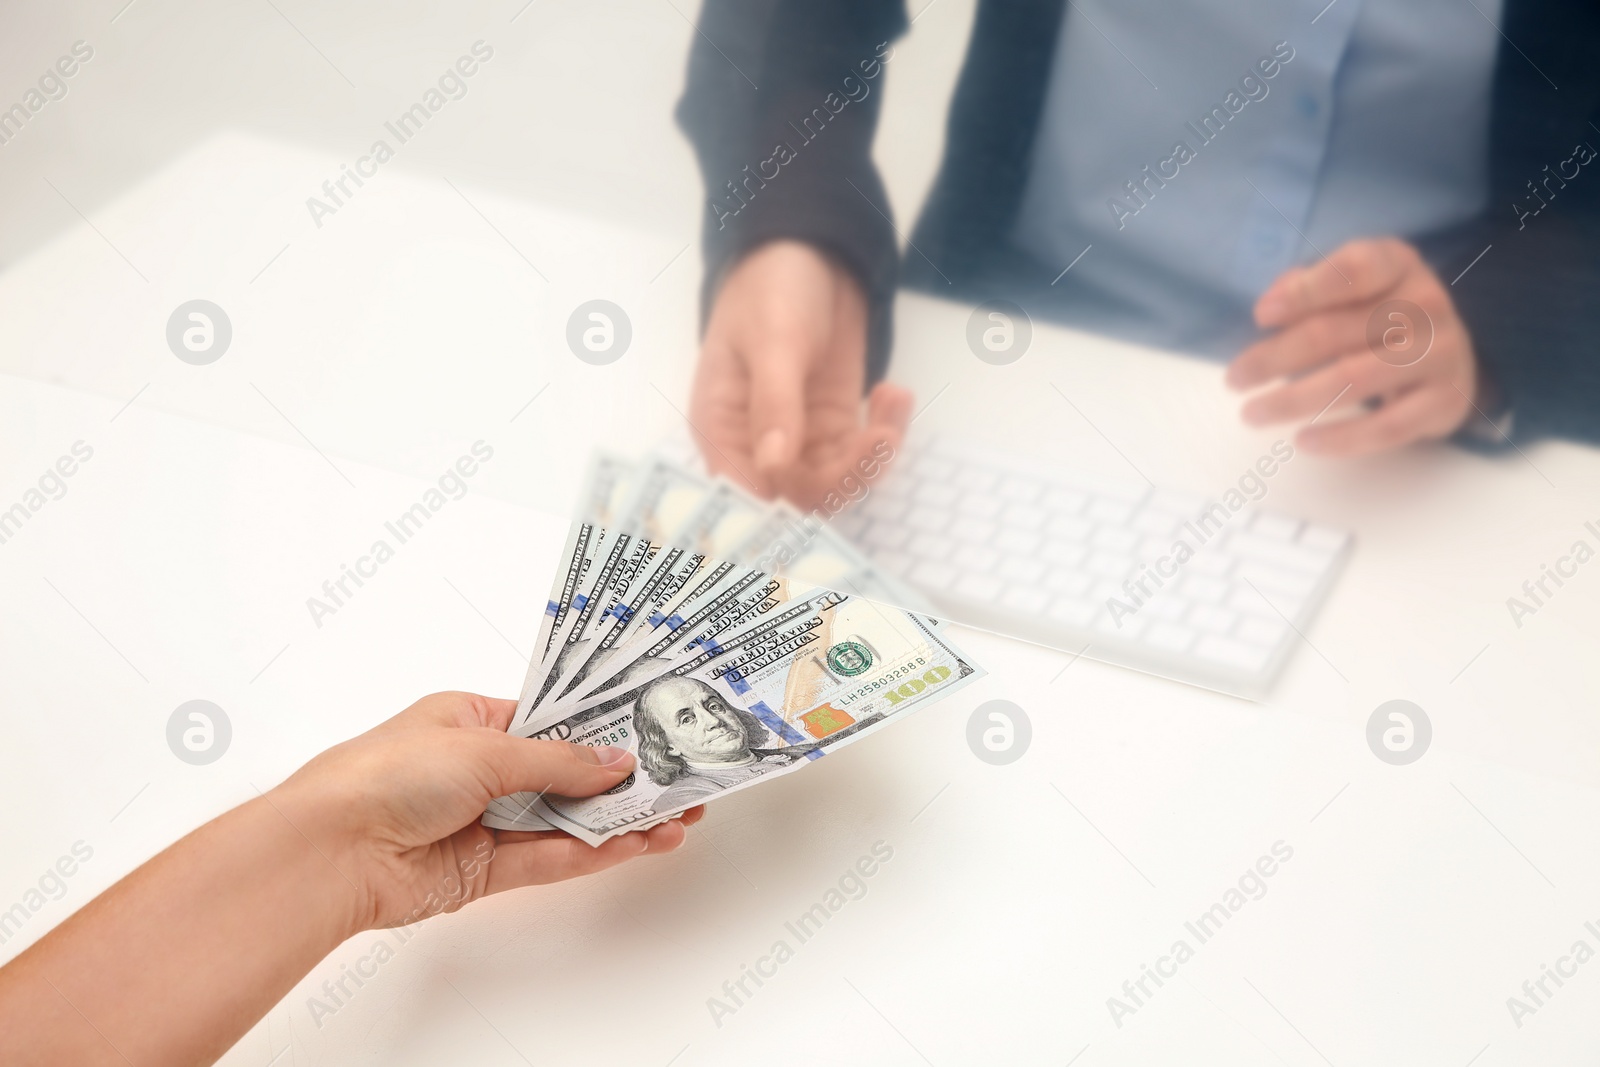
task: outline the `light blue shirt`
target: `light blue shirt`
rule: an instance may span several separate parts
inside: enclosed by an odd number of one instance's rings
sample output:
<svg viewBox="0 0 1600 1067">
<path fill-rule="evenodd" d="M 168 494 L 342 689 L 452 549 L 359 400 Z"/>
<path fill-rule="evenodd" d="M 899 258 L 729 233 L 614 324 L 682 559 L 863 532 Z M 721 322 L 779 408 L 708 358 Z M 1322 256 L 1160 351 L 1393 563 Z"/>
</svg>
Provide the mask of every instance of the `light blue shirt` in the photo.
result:
<svg viewBox="0 0 1600 1067">
<path fill-rule="evenodd" d="M 1055 290 L 1071 289 L 1086 325 L 1148 343 L 1230 355 L 1251 335 L 1250 310 L 1257 296 L 1287 267 L 1314 261 L 1354 237 L 1390 235 L 1411 238 L 1466 221 L 1484 210 L 1487 193 L 1487 144 L 1500 0 L 1337 0 L 1326 8 L 1261 0 L 1071 0 L 1064 17 L 1013 240 L 1046 268 L 1062 269 L 1081 255 Z"/>
</svg>

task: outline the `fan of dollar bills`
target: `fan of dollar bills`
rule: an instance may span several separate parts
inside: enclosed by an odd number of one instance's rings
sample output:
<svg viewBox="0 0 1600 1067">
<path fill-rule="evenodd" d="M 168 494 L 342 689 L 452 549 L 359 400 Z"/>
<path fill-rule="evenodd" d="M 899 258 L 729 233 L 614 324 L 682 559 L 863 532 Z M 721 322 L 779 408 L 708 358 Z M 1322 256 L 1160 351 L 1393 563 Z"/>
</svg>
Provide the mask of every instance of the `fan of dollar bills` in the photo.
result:
<svg viewBox="0 0 1600 1067">
<path fill-rule="evenodd" d="M 953 645 L 920 596 L 880 570 L 830 529 L 822 515 L 756 500 L 726 480 L 704 478 L 661 456 L 634 462 L 602 454 L 591 461 L 510 732 L 519 735 L 626 748 L 639 759 L 635 773 L 605 795 L 581 799 L 524 793 L 495 800 L 482 818 L 486 826 L 511 830 L 562 829 L 591 844 L 662 821 L 717 796 L 794 771 L 933 700 L 949 695 L 986 673 Z"/>
</svg>

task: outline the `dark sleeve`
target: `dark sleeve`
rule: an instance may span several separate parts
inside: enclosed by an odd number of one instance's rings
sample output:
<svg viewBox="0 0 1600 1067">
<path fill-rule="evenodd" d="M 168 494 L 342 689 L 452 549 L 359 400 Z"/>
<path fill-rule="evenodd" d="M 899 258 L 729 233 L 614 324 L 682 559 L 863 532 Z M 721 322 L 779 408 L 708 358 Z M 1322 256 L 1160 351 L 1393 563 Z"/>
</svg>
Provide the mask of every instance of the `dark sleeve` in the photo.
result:
<svg viewBox="0 0 1600 1067">
<path fill-rule="evenodd" d="M 1600 441 L 1600 173 L 1600 67 L 1600 4 L 1555 5 L 1507 0 L 1505 32 L 1522 50 L 1501 48 L 1491 129 L 1490 202 L 1484 221 L 1447 241 L 1452 251 L 1435 262 L 1467 324 L 1484 374 L 1499 388 L 1502 404 L 1511 413 L 1511 439 L 1520 442 L 1550 435 Z"/>
<path fill-rule="evenodd" d="M 861 283 L 869 304 L 868 383 L 878 381 L 886 369 L 891 337 L 892 299 L 898 276 L 898 247 L 886 193 L 870 154 L 894 40 L 907 28 L 903 0 L 706 0 L 690 55 L 686 89 L 675 114 L 697 153 L 708 196 L 703 227 L 705 274 L 702 290 L 702 324 L 725 272 L 748 250 L 771 239 L 788 238 L 808 242 L 840 262 Z"/>
<path fill-rule="evenodd" d="M 1499 391 L 1501 406 L 1511 414 L 1511 440 L 1523 442 L 1551 435 L 1600 442 L 1600 245 L 1600 229 L 1595 226 L 1594 206 L 1578 204 L 1574 195 L 1572 209 L 1563 213 L 1555 202 L 1519 232 L 1514 225 L 1490 236 L 1483 260 L 1455 286 L 1458 307 L 1471 334 L 1484 373 Z M 1579 176 L 1600 185 L 1600 161 L 1597 157 Z M 1600 138 L 1589 139 L 1600 149 Z"/>
</svg>

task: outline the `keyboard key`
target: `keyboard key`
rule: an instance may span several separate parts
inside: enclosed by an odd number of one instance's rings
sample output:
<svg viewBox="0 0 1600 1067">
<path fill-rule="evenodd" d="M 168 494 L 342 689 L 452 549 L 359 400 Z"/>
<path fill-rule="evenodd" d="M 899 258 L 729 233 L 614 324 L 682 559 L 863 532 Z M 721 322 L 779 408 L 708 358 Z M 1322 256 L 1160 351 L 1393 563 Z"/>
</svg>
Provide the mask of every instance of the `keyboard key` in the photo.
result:
<svg viewBox="0 0 1600 1067">
<path fill-rule="evenodd" d="M 905 547 L 911 536 L 910 529 L 893 522 L 881 521 L 872 524 L 862 539 L 863 543 L 874 548 L 889 550 L 899 550 Z"/>
<path fill-rule="evenodd" d="M 1133 562 L 1129 557 L 1109 552 L 1100 551 L 1092 554 L 1085 565 L 1085 570 L 1092 574 L 1110 578 L 1121 578 L 1129 574 L 1133 567 Z"/>
<path fill-rule="evenodd" d="M 1101 633 L 1127 639 L 1136 639 L 1141 635 L 1149 624 L 1149 620 L 1141 614 L 1130 615 L 1119 611 L 1115 620 L 1109 611 L 1096 618 L 1094 628 Z"/>
<path fill-rule="evenodd" d="M 1030 584 L 1036 582 L 1040 577 L 1043 569 L 1039 560 L 1030 556 L 1009 555 L 1003 557 L 995 570 L 996 574 L 1004 580 L 1013 584 Z"/>
<path fill-rule="evenodd" d="M 1147 486 L 1120 479 L 1108 478 L 1082 472 L 1076 472 L 1068 478 L 1075 485 L 1086 490 L 1090 496 L 1125 502 L 1132 505 L 1140 502 L 1151 492 Z"/>
<path fill-rule="evenodd" d="M 1153 566 L 1158 561 L 1164 557 L 1171 556 L 1176 559 L 1173 549 L 1174 539 L 1152 536 L 1148 536 L 1141 539 L 1138 547 L 1137 554 L 1143 561 Z"/>
<path fill-rule="evenodd" d="M 901 510 L 910 498 L 916 484 L 905 477 L 895 477 L 871 490 L 870 498 L 878 508 L 892 505 L 895 510 Z"/>
<path fill-rule="evenodd" d="M 1194 625 L 1217 634 L 1223 634 L 1229 631 L 1238 618 L 1237 612 L 1210 604 L 1198 603 L 1191 608 L 1187 621 Z"/>
<path fill-rule="evenodd" d="M 1006 507 L 1000 516 L 1001 525 L 1012 529 L 1034 531 L 1041 529 L 1049 516 L 1043 509 L 1029 505 L 1011 504 Z"/>
<path fill-rule="evenodd" d="M 1050 540 L 1044 543 L 1038 554 L 1040 559 L 1053 566 L 1070 567 L 1079 564 L 1087 555 L 1086 548 L 1068 541 Z"/>
<path fill-rule="evenodd" d="M 1028 504 L 1037 501 L 1041 494 L 1041 487 L 1038 483 L 1015 476 L 1010 476 L 1000 482 L 995 495 L 1008 502 Z"/>
<path fill-rule="evenodd" d="M 1145 643 L 1173 653 L 1182 653 L 1187 651 L 1198 635 L 1196 630 L 1167 621 L 1157 621 L 1152 624 L 1143 638 Z"/>
<path fill-rule="evenodd" d="M 1208 635 L 1200 639 L 1193 651 L 1197 657 L 1223 667 L 1249 672 L 1258 672 L 1264 668 L 1271 653 L 1270 649 L 1247 644 L 1226 638 Z"/>
<path fill-rule="evenodd" d="M 917 502 L 932 505 L 946 510 L 952 506 L 958 498 L 960 491 L 954 486 L 943 482 L 925 481 L 918 485 L 913 497 Z"/>
<path fill-rule="evenodd" d="M 1002 584 L 998 579 L 979 574 L 965 574 L 958 579 L 952 588 L 955 595 L 961 599 L 986 603 L 994 601 L 1001 594 Z"/>
<path fill-rule="evenodd" d="M 1007 553 L 1024 554 L 1035 552 L 1044 541 L 1040 533 L 1011 529 L 1003 529 L 994 540 L 994 546 Z"/>
<path fill-rule="evenodd" d="M 1175 622 L 1184 618 L 1191 606 L 1192 602 L 1182 597 L 1168 587 L 1162 590 L 1141 609 L 1141 613 L 1150 615 L 1154 618 Z"/>
<path fill-rule="evenodd" d="M 1094 526 L 1089 520 L 1076 516 L 1057 515 L 1049 520 L 1046 525 L 1046 530 L 1051 536 L 1077 541 L 1086 541 L 1092 534 Z"/>
<path fill-rule="evenodd" d="M 1047 510 L 1057 515 L 1074 515 L 1081 511 L 1087 499 L 1086 495 L 1073 489 L 1051 488 L 1045 492 L 1042 503 Z"/>
<path fill-rule="evenodd" d="M 1275 646 L 1286 633 L 1288 628 L 1278 619 L 1269 620 L 1258 618 L 1245 618 L 1237 628 L 1235 636 L 1242 640 L 1255 644 L 1265 645 L 1270 647 Z"/>
<path fill-rule="evenodd" d="M 992 497 L 979 493 L 968 492 L 962 496 L 956 510 L 968 517 L 992 519 L 998 515 L 1003 507 L 1002 502 Z"/>
<path fill-rule="evenodd" d="M 1108 580 L 1101 580 L 1093 585 L 1089 598 L 1099 603 L 1104 604 L 1113 599 L 1121 600 L 1126 605 L 1132 606 L 1132 602 L 1120 582 Z"/>
<path fill-rule="evenodd" d="M 998 564 L 1002 554 L 991 548 L 980 546 L 960 546 L 950 561 L 968 573 L 988 573 Z"/>
<path fill-rule="evenodd" d="M 946 532 L 951 536 L 962 541 L 974 544 L 987 544 L 992 540 L 999 529 L 998 524 L 992 520 L 961 515 L 957 517 Z"/>
<path fill-rule="evenodd" d="M 873 562 L 886 571 L 898 577 L 906 577 L 908 571 L 921 563 L 916 557 L 897 552 L 880 550 L 871 555 Z"/>
<path fill-rule="evenodd" d="M 1000 475 L 992 469 L 970 463 L 962 464 L 959 474 L 953 479 L 969 492 L 992 495 L 1000 480 Z"/>
<path fill-rule="evenodd" d="M 1088 517 L 1100 523 L 1111 524 L 1122 524 L 1127 522 L 1133 513 L 1132 505 L 1123 501 L 1102 498 L 1094 500 L 1090 503 L 1087 512 Z"/>
<path fill-rule="evenodd" d="M 1129 524 L 1129 528 L 1143 534 L 1164 537 L 1170 537 L 1180 524 L 1180 519 L 1171 513 L 1142 509 Z"/>
<path fill-rule="evenodd" d="M 949 482 L 954 479 L 958 468 L 953 461 L 940 457 L 924 454 L 914 458 L 912 466 L 916 482 L 924 484 L 931 482 Z"/>
<path fill-rule="evenodd" d="M 1150 496 L 1150 505 L 1155 508 L 1188 518 L 1198 514 L 1209 503 L 1205 498 L 1196 494 L 1167 489 L 1158 489 Z"/>
<path fill-rule="evenodd" d="M 936 592 L 940 592 L 949 586 L 959 574 L 954 568 L 944 564 L 929 562 L 918 562 L 907 573 L 907 579 L 915 585 Z"/>
<path fill-rule="evenodd" d="M 1090 540 L 1091 545 L 1097 548 L 1128 555 L 1135 549 L 1139 540 L 1138 536 L 1129 529 L 1113 526 L 1101 526 L 1096 529 Z"/>
<path fill-rule="evenodd" d="M 890 520 L 899 520 L 910 507 L 909 499 L 893 499 L 886 496 L 881 496 L 874 492 L 863 501 L 858 510 L 873 521 Z"/>
<path fill-rule="evenodd" d="M 1204 574 L 1190 574 L 1184 580 L 1181 587 L 1184 596 L 1192 600 L 1219 605 L 1229 593 L 1229 586 L 1226 581 Z"/>
<path fill-rule="evenodd" d="M 906 515 L 904 521 L 906 525 L 920 532 L 937 533 L 943 530 L 951 521 L 951 513 L 949 509 L 923 505 L 919 505 L 912 508 Z"/>
<path fill-rule="evenodd" d="M 1030 587 L 1010 586 L 1001 596 L 1000 605 L 1005 608 L 1031 615 L 1041 614 L 1047 606 L 1050 598 L 1043 590 Z"/>
<path fill-rule="evenodd" d="M 1249 528 L 1251 532 L 1273 540 L 1291 542 L 1295 539 L 1301 525 L 1299 520 L 1269 512 L 1259 512 L 1254 515 Z"/>
<path fill-rule="evenodd" d="M 1207 545 L 1183 565 L 1185 570 L 1192 573 L 1209 575 L 1219 577 L 1227 575 L 1233 566 L 1235 561 L 1233 557 L 1216 548 Z"/>
<path fill-rule="evenodd" d="M 946 537 L 928 533 L 920 533 L 911 538 L 908 547 L 910 553 L 925 560 L 932 561 L 947 559 L 955 547 L 955 543 Z"/>
<path fill-rule="evenodd" d="M 1091 583 L 1089 577 L 1077 571 L 1065 570 L 1053 570 L 1045 572 L 1044 585 L 1050 591 L 1063 594 L 1080 595 L 1088 589 Z"/>
<path fill-rule="evenodd" d="M 1085 600 L 1069 597 L 1056 600 L 1047 610 L 1048 617 L 1055 622 L 1074 627 L 1087 627 L 1093 622 L 1096 616 L 1102 609 L 1103 605 Z"/>
</svg>

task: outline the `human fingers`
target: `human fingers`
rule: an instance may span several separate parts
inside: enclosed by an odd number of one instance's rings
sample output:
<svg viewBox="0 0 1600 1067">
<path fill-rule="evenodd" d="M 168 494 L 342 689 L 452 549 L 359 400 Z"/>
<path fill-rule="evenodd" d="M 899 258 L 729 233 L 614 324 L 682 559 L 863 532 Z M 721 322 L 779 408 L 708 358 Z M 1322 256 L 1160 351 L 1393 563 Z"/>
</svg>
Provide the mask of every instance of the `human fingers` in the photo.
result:
<svg viewBox="0 0 1600 1067">
<path fill-rule="evenodd" d="M 494 893 L 529 885 L 546 884 L 600 872 L 643 855 L 661 855 L 674 851 L 685 842 L 688 827 L 700 817 L 686 814 L 645 830 L 619 835 L 594 847 L 566 834 L 506 843 L 499 841 L 489 866 L 486 893 Z"/>
<path fill-rule="evenodd" d="M 1421 380 L 1428 372 L 1420 366 L 1396 367 L 1381 362 L 1367 353 L 1353 353 L 1251 398 L 1242 408 L 1242 417 L 1248 425 L 1259 426 L 1317 417 L 1337 403 L 1343 406 L 1353 406 L 1375 398 L 1392 396 Z"/>
<path fill-rule="evenodd" d="M 1234 390 L 1248 390 L 1285 377 L 1303 373 L 1344 355 L 1362 350 L 1366 343 L 1366 314 L 1355 310 L 1337 309 L 1305 317 L 1247 347 L 1228 367 L 1226 381 Z"/>
<path fill-rule="evenodd" d="M 551 829 L 534 831 L 518 831 L 500 830 L 495 832 L 497 846 L 505 844 L 512 844 L 528 841 L 546 840 L 554 838 L 570 836 L 563 831 Z M 690 827 L 702 820 L 705 812 L 704 804 L 687 810 L 675 818 Z"/>
<path fill-rule="evenodd" d="M 802 334 L 777 329 L 746 341 L 745 356 L 750 375 L 749 422 L 753 456 L 758 473 L 770 482 L 782 479 L 796 463 L 807 436 L 806 389 L 810 369 L 818 360 L 815 340 Z"/>
<path fill-rule="evenodd" d="M 765 496 L 771 489 L 754 462 L 750 424 L 751 409 L 748 368 L 733 347 L 735 341 L 725 319 L 714 318 L 704 341 L 691 388 L 688 418 L 696 444 L 710 473 L 731 478 L 748 491 Z"/>
<path fill-rule="evenodd" d="M 879 383 L 869 396 L 865 424 L 842 431 L 843 443 L 806 456 L 781 484 L 784 495 L 803 508 L 827 503 L 831 493 L 842 499 L 853 499 L 858 491 L 852 491 L 852 482 L 871 482 L 882 476 L 903 445 L 914 399 L 907 389 L 887 383 Z"/>
<path fill-rule="evenodd" d="M 1392 399 L 1372 413 L 1355 418 L 1305 428 L 1296 436 L 1296 445 L 1310 453 L 1351 458 L 1378 453 L 1418 441 L 1443 438 L 1462 422 L 1464 409 L 1471 405 L 1465 396 L 1446 382 L 1432 383 L 1409 390 Z"/>
<path fill-rule="evenodd" d="M 503 732 L 509 725 L 516 708 L 516 701 L 460 691 L 443 691 L 425 696 L 380 725 L 376 730 L 383 731 L 421 727 L 459 727 L 482 726 L 491 727 Z"/>
<path fill-rule="evenodd" d="M 1330 255 L 1310 266 L 1293 268 L 1283 273 L 1262 293 L 1255 306 L 1256 323 L 1263 328 L 1279 327 L 1310 314 L 1336 307 L 1374 301 L 1398 285 L 1405 276 L 1423 265 L 1420 256 L 1412 246 L 1395 238 L 1356 239 L 1342 245 Z"/>
<path fill-rule="evenodd" d="M 463 731 L 460 743 L 470 767 L 487 794 L 483 801 L 524 791 L 574 797 L 593 796 L 617 785 L 635 768 L 635 757 L 626 750 L 609 746 L 594 747 L 559 741 L 522 738 L 490 729 Z"/>
</svg>

